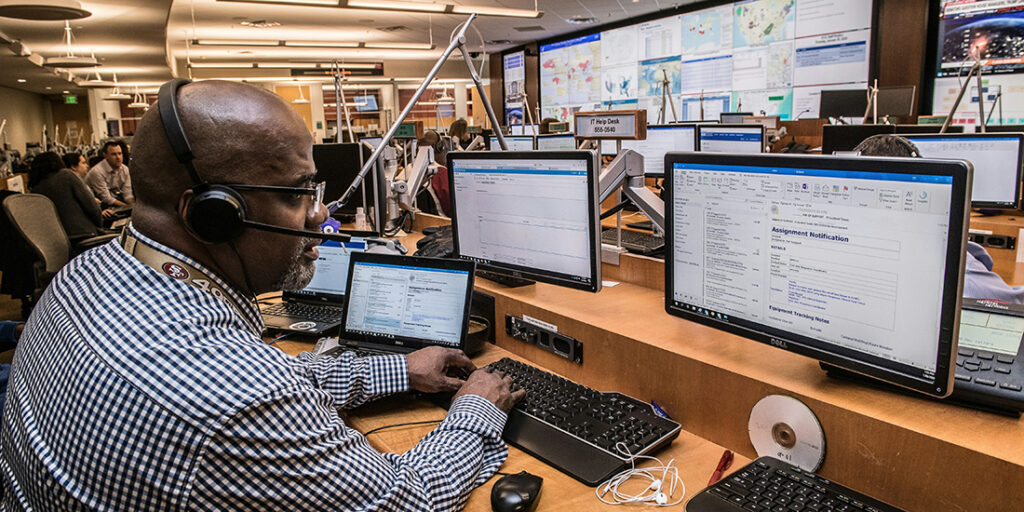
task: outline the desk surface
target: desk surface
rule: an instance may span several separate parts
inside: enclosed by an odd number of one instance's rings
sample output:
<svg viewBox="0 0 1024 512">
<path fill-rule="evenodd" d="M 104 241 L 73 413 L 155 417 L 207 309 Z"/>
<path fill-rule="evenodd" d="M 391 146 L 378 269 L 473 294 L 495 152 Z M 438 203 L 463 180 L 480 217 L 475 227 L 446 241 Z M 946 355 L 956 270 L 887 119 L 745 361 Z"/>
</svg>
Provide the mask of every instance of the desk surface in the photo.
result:
<svg viewBox="0 0 1024 512">
<path fill-rule="evenodd" d="M 598 501 L 592 488 L 582 484 L 516 448 L 510 446 L 508 459 L 499 471 L 507 473 L 516 473 L 524 470 L 544 479 L 538 510 L 589 510 L 614 508 Z M 346 412 L 345 419 L 349 425 L 362 432 L 383 426 L 402 423 L 443 419 L 445 411 L 432 403 L 403 394 L 377 401 Z M 683 431 L 670 447 L 656 454 L 666 462 L 673 457 L 686 486 L 687 500 L 704 488 L 724 449 L 717 445 Z M 435 425 L 419 425 L 385 430 L 371 435 L 368 439 L 375 448 L 383 452 L 401 453 L 410 449 L 424 436 L 433 429 Z M 502 475 L 496 475 L 471 494 L 466 511 L 491 511 L 489 499 L 491 486 Z M 484 351 L 473 359 L 476 364 L 482 366 L 506 356 L 523 359 L 493 345 L 487 343 Z M 285 352 L 294 355 L 312 348 L 312 342 L 282 341 L 275 345 Z M 738 454 L 729 472 L 744 466 L 750 460 Z M 640 484 L 634 492 L 641 492 L 644 486 Z"/>
</svg>

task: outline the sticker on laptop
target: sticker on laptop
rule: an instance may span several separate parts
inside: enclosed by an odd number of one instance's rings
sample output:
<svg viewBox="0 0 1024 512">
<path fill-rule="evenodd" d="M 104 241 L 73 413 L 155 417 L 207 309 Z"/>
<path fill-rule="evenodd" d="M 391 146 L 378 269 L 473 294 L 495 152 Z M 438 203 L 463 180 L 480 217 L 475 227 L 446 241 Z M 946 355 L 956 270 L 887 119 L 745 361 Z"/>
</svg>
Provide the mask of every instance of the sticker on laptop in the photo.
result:
<svg viewBox="0 0 1024 512">
<path fill-rule="evenodd" d="M 296 322 L 290 325 L 289 324 L 289 329 L 294 330 L 312 330 L 316 327 L 317 323 L 310 321 L 302 321 L 300 322 Z"/>
</svg>

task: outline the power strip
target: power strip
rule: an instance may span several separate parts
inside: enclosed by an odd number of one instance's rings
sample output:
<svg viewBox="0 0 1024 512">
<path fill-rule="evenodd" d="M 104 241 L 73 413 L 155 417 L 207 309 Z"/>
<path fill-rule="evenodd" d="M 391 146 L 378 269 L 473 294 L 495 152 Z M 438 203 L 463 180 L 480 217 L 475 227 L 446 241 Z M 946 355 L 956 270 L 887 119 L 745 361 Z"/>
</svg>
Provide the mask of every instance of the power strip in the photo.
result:
<svg viewBox="0 0 1024 512">
<path fill-rule="evenodd" d="M 574 338 L 540 326 L 513 315 L 506 315 L 506 333 L 511 337 L 532 345 L 579 364 L 583 363 L 582 343 Z"/>
</svg>

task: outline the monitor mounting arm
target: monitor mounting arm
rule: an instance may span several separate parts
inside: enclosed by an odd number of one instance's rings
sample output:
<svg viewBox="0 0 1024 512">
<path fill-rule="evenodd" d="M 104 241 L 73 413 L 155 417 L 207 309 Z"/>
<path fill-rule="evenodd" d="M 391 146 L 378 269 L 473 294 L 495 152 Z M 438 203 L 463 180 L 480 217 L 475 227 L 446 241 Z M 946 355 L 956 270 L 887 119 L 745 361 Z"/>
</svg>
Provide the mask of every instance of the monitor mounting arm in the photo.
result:
<svg viewBox="0 0 1024 512">
<path fill-rule="evenodd" d="M 644 185 L 644 157 L 633 150 L 620 148 L 616 157 L 606 168 L 602 169 L 599 179 L 599 203 L 603 201 L 620 188 L 626 197 L 632 201 L 652 222 L 660 231 L 664 232 L 665 226 L 664 214 L 665 208 L 664 201 Z"/>
<path fill-rule="evenodd" d="M 405 107 L 396 119 L 374 152 L 342 196 L 331 204 L 328 208 L 337 208 L 345 205 L 350 199 L 363 180 L 384 147 L 388 145 L 402 123 L 410 113 L 420 97 L 433 80 L 454 50 L 459 49 L 475 84 L 478 96 L 483 104 L 495 135 L 502 150 L 508 150 L 508 146 L 500 129 L 500 123 L 489 100 L 480 77 L 473 65 L 472 60 L 465 46 L 466 41 L 465 36 L 467 30 L 478 15 L 474 12 L 461 27 L 425 78 Z"/>
</svg>

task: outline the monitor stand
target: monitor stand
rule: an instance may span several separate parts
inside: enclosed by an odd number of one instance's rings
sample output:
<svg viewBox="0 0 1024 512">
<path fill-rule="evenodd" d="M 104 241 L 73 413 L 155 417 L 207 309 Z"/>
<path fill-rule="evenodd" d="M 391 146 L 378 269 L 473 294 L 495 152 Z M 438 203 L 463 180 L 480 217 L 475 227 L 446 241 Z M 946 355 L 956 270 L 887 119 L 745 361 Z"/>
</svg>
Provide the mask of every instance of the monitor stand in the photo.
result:
<svg viewBox="0 0 1024 512">
<path fill-rule="evenodd" d="M 954 384 L 954 394 L 944 398 L 937 398 L 894 385 L 841 368 L 825 362 L 819 362 L 820 367 L 824 370 L 829 377 L 842 379 L 886 391 L 894 391 L 899 393 L 951 404 L 1014 418 L 1021 418 L 1021 411 L 1004 408 L 978 402 L 962 396 L 957 397 Z"/>
<path fill-rule="evenodd" d="M 531 280 L 510 275 L 505 273 L 477 269 L 476 272 L 476 276 L 482 278 L 513 288 L 537 284 L 536 281 Z"/>
</svg>

